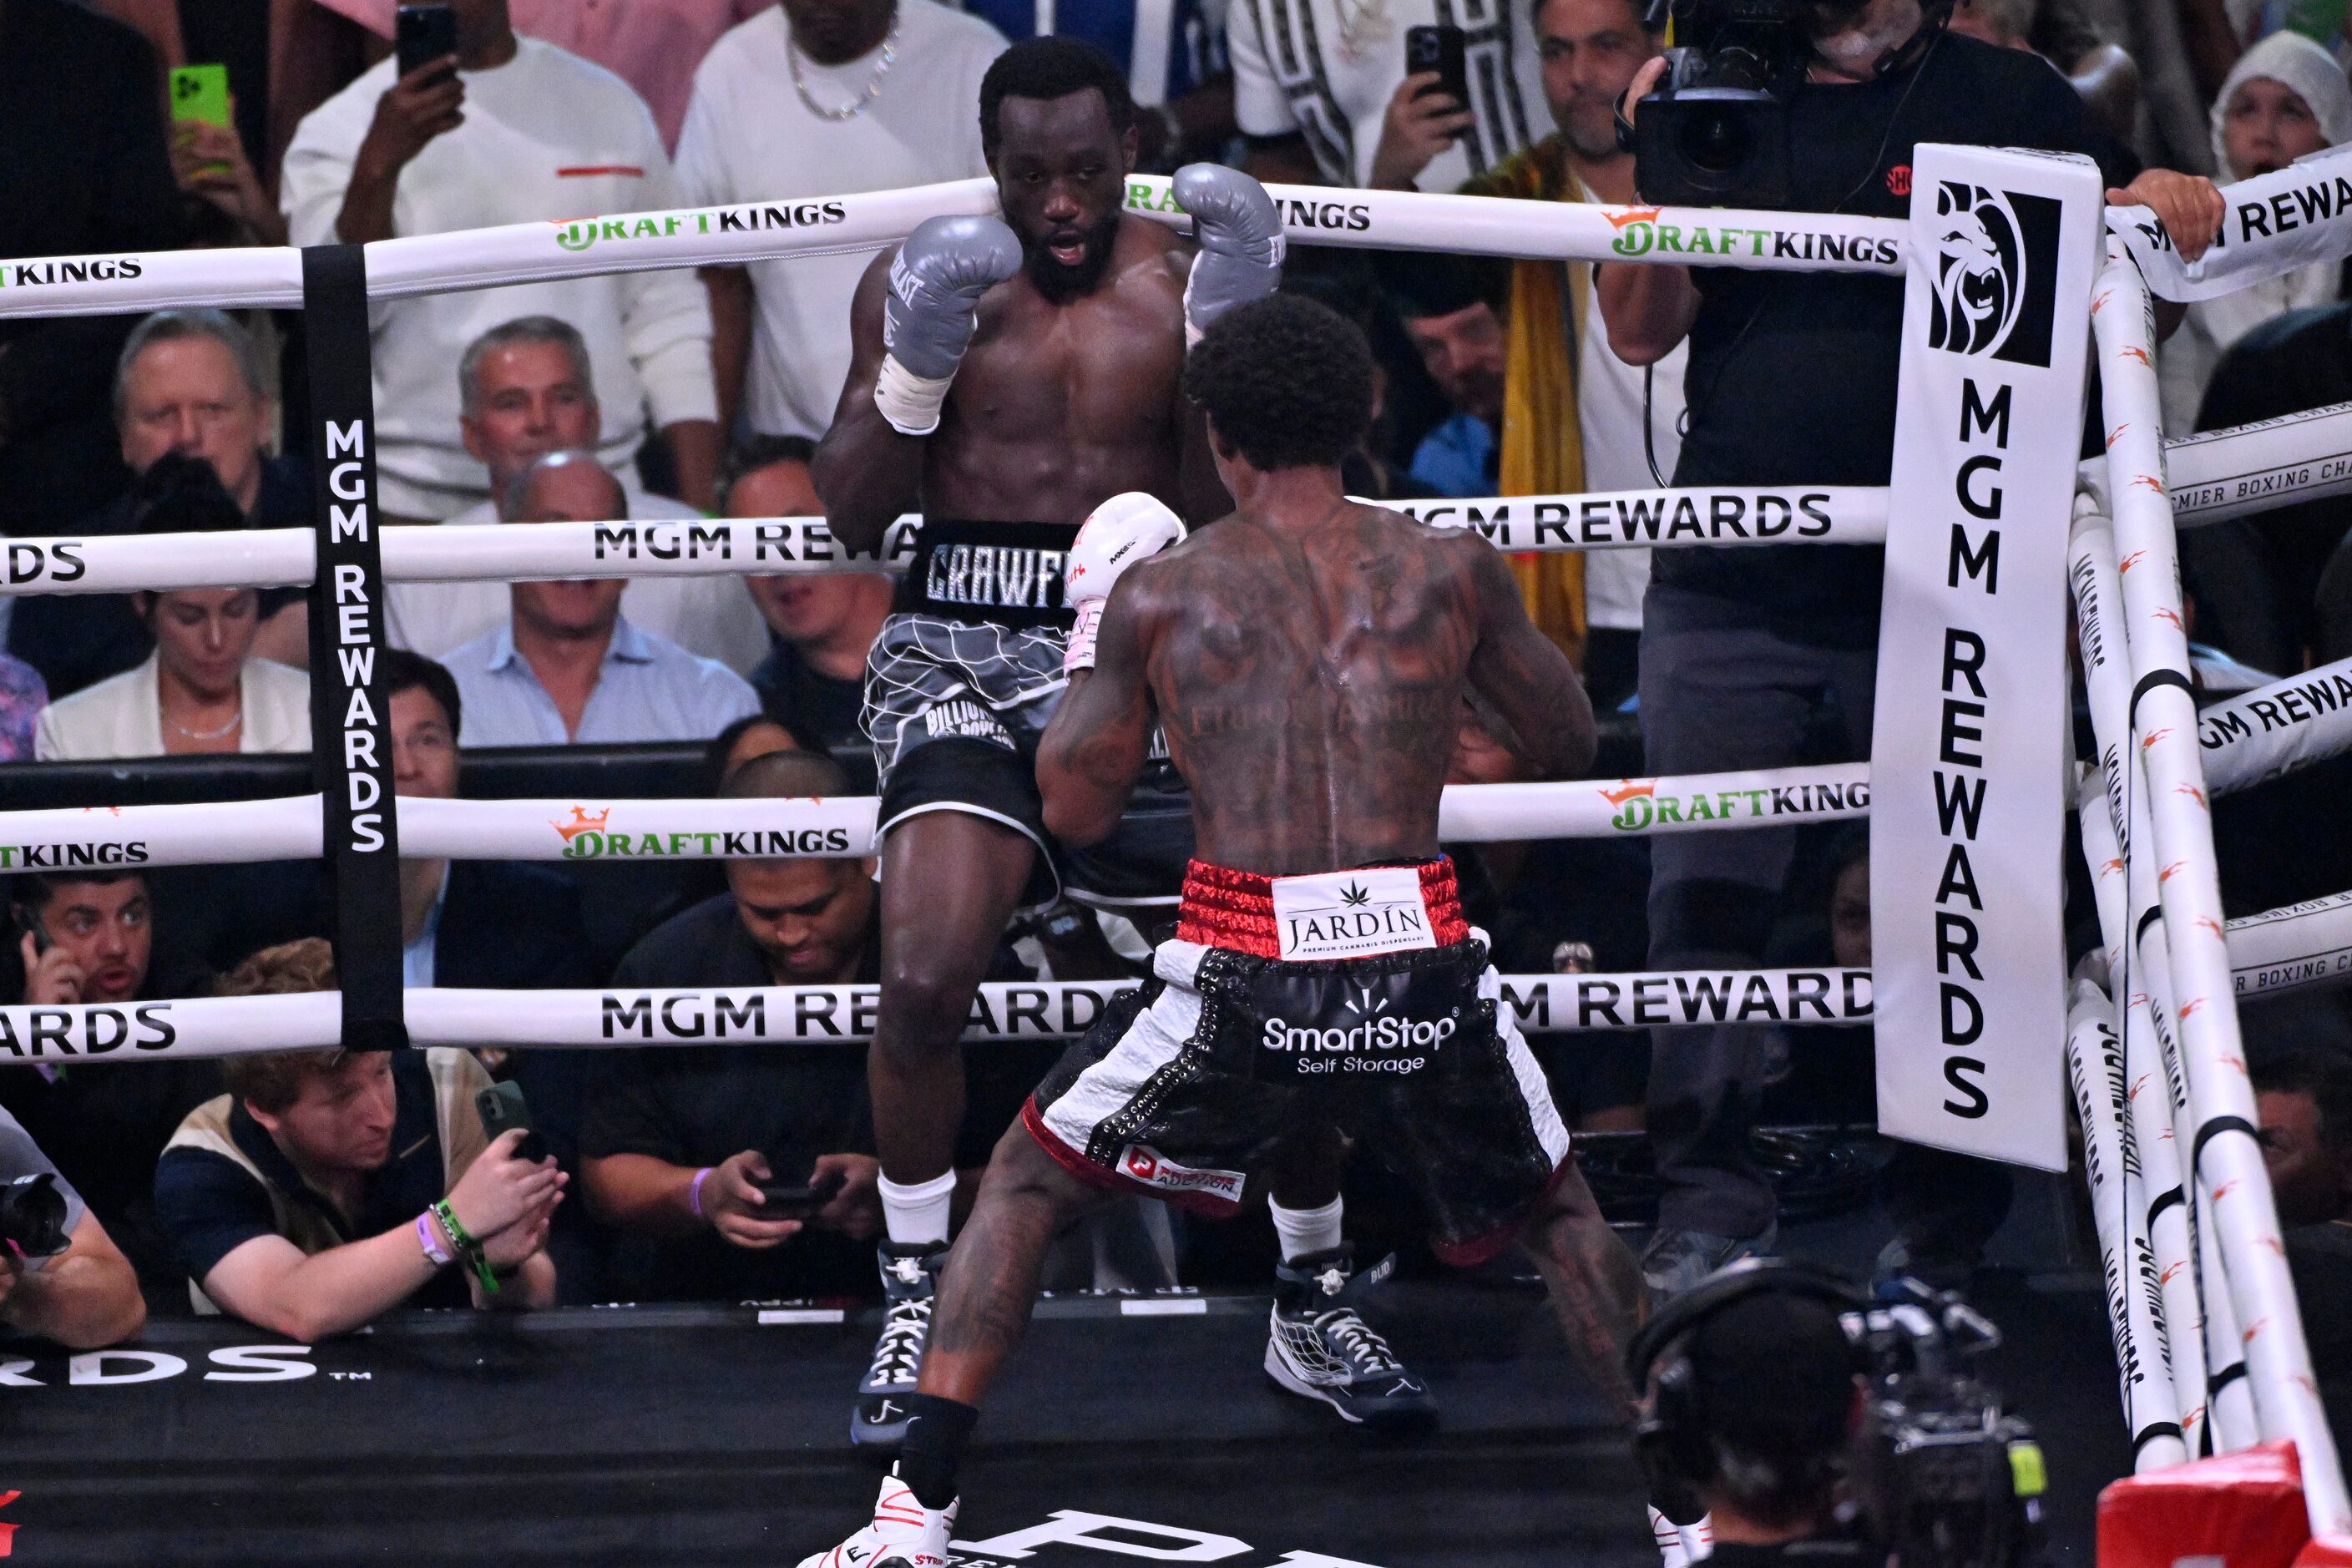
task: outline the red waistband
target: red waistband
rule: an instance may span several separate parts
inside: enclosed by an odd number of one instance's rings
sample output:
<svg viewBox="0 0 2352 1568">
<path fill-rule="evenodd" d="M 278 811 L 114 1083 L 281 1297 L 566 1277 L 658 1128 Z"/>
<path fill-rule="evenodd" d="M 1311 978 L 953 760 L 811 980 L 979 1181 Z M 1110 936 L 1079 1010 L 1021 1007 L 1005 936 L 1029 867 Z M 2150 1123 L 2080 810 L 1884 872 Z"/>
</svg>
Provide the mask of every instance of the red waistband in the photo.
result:
<svg viewBox="0 0 2352 1568">
<path fill-rule="evenodd" d="M 1262 874 L 1234 870 L 1195 859 L 1189 862 L 1182 888 L 1176 939 L 1268 958 L 1279 958 L 1281 950 L 1272 893 L 1273 878 Z M 1423 898 L 1435 941 L 1443 946 L 1468 940 L 1469 929 L 1459 907 L 1455 869 L 1449 857 L 1443 856 L 1417 864 Z"/>
</svg>

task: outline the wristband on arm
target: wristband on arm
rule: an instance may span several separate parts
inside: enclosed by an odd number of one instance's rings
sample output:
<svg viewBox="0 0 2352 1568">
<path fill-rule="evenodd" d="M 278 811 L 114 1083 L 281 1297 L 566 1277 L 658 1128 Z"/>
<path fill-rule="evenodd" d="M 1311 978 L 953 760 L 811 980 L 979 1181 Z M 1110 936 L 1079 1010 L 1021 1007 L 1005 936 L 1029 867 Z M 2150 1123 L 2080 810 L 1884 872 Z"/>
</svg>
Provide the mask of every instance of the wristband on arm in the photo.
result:
<svg viewBox="0 0 2352 1568">
<path fill-rule="evenodd" d="M 431 1210 L 460 1257 L 487 1293 L 495 1294 L 500 1290 L 499 1283 L 487 1259 L 481 1243 L 472 1237 L 455 1217 L 451 1204 L 445 1198 L 433 1205 Z"/>
<path fill-rule="evenodd" d="M 428 1211 L 419 1215 L 416 1221 L 416 1231 L 424 1256 L 436 1269 L 447 1266 L 454 1261 L 452 1255 L 442 1247 L 435 1233 L 432 1214 Z"/>
<path fill-rule="evenodd" d="M 704 1184 L 716 1167 L 703 1167 L 695 1173 L 688 1186 L 689 1208 L 696 1218 L 709 1220 L 701 1204 L 700 1195 Z"/>
</svg>

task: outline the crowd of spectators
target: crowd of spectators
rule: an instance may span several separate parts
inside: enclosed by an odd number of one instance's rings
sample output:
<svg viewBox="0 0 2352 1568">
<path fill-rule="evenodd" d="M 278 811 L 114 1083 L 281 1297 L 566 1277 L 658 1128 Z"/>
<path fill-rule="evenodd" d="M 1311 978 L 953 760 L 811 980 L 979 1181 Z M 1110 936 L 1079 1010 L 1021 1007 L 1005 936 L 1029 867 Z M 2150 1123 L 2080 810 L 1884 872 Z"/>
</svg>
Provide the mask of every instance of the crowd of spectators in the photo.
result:
<svg viewBox="0 0 2352 1568">
<path fill-rule="evenodd" d="M 0 257 L 356 241 L 596 214 L 835 195 L 982 176 L 979 79 L 1008 40 L 1058 27 L 1106 49 L 1131 79 L 1143 168 L 1209 158 L 1283 182 L 1619 205 L 1639 199 L 1615 115 L 1662 46 L 1635 0 L 677 0 L 645 5 L 456 0 L 456 53 L 400 74 L 390 0 L 0 0 L 13 201 L 0 206 Z M 693 1049 L 238 1058 L 215 1065 L 0 1067 L 0 1175 L 46 1154 L 73 1191 L 73 1251 L 45 1268 L 0 1271 L 0 1318 L 70 1339 L 125 1332 L 124 1258 L 157 1313 L 204 1302 L 302 1339 L 351 1328 L 392 1305 L 870 1293 L 878 1205 L 864 1071 L 853 1052 Z M 1541 495 L 1711 482 L 1884 483 L 1892 408 L 1842 409 L 1832 384 L 1895 354 L 1886 300 L 1825 275 L 1767 291 L 1755 276 L 1299 248 L 1287 279 L 1361 323 L 1379 356 L 1380 419 L 1349 476 L 1375 495 Z M 373 308 L 373 385 L 382 510 L 396 527 L 816 515 L 810 465 L 849 369 L 849 300 L 869 258 L 855 254 L 443 292 Z M 679 793 L 730 798 L 871 793 L 876 763 L 859 721 L 866 656 L 893 603 L 888 576 L 845 574 L 394 584 L 383 668 L 398 794 L 454 798 L 469 752 L 656 742 L 709 752 Z M 176 309 L 144 318 L 0 321 L 0 535 L 127 535 L 308 525 L 300 317 Z M 1641 551 L 1514 558 L 1529 612 L 1585 672 L 1617 773 L 1701 772 L 1866 755 L 1877 595 L 1874 561 L 1759 552 Z M 2025 80 L 1990 139 L 2093 151 L 2118 186 L 2147 166 L 2245 180 L 2352 137 L 2351 37 L 2212 0 L 1961 0 L 1950 26 L 1975 78 Z M 871 982 L 879 974 L 873 859 L 741 860 L 656 884 L 518 864 L 404 862 L 400 926 L 410 986 L 731 985 Z M 0 599 L 0 764 L 309 750 L 306 591 L 208 590 Z M 1868 960 L 1866 854 L 1855 835 L 1817 832 L 1486 846 L 1462 854 L 1464 896 L 1507 972 Z M 1654 1281 L 1770 1241 L 1772 1199 L 1745 1147 L 1753 1119 L 1866 1121 L 1869 1041 L 1726 1029 L 1619 1036 L 1546 1060 L 1580 1126 L 1655 1131 L 1677 1247 L 1651 1259 Z M 324 895 L 297 876 L 285 919 L 226 923 L 183 913 L 247 884 L 117 868 L 13 877 L 0 996 L 39 1005 L 331 988 Z M 2183 548 L 2200 641 L 2269 676 L 2352 654 L 2352 501 L 2322 500 L 2196 533 Z M 2168 428 L 2216 427 L 2352 398 L 2352 303 L 2334 264 L 2194 308 L 2160 353 Z M 2315 1221 L 2346 1220 L 2341 1043 L 2289 1058 L 2264 1099 Z M 1007 930 L 996 976 L 1123 974 L 1141 950 L 1133 926 L 1065 904 Z M 1007 1048 L 973 1055 L 959 1167 L 980 1165 L 1045 1058 Z M 1726 380 L 1763 377 L 1800 337 L 1819 363 L 1769 431 L 1725 413 Z M 1889 1202 L 1914 1259 L 1965 1269 L 1982 1252 L 1983 1224 Z M 1465 29 L 1469 103 L 1404 70 L 1402 33 L 1425 23 Z M 523 1088 L 552 1163 L 484 1138 L 474 1093 L 495 1077 Z M 216 58 L 229 67 L 230 123 L 173 121 L 165 70 Z M 1508 781 L 1517 761 L 1471 718 L 1454 777 Z M 816 1184 L 829 1195 L 802 1218 L 764 1216 L 761 1186 Z M 1926 93 L 1917 134 L 1988 110 Z M 1893 185 L 1844 210 L 1902 211 Z M 1799 182 L 1851 182 L 1836 158 Z M 1969 1213 L 1999 1223 L 2006 1185 Z"/>
</svg>

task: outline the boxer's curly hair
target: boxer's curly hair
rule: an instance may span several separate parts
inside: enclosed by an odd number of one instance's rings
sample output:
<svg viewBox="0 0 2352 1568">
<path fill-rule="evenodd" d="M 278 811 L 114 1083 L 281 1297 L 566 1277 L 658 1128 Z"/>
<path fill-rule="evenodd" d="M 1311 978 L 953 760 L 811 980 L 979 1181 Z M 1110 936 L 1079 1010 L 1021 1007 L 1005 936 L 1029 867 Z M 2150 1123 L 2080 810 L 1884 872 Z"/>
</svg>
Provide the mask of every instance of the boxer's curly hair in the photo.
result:
<svg viewBox="0 0 2352 1568">
<path fill-rule="evenodd" d="M 1181 385 L 1185 395 L 1205 411 L 1216 438 L 1261 469 L 1336 466 L 1363 437 L 1371 421 L 1374 399 L 1374 368 L 1370 348 L 1361 331 L 1328 307 L 1297 295 L 1276 294 L 1231 310 L 1212 324 L 1187 357 Z"/>
<path fill-rule="evenodd" d="M 992 158 L 1001 139 L 998 110 L 1007 96 L 1051 101 L 1091 89 L 1101 92 L 1113 132 L 1122 136 L 1136 124 L 1137 111 L 1126 75 L 1107 54 L 1091 44 L 1063 37 L 1049 36 L 1024 39 L 999 55 L 984 74 L 980 90 L 979 109 L 983 153 Z"/>
</svg>

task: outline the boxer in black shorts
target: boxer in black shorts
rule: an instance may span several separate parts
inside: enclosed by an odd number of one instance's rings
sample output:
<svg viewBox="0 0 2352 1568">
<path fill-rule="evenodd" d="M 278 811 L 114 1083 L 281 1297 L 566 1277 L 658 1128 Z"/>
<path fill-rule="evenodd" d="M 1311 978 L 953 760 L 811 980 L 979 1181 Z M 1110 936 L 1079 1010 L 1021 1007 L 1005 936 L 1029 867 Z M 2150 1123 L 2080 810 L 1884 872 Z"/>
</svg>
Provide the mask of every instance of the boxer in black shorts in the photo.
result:
<svg viewBox="0 0 2352 1568">
<path fill-rule="evenodd" d="M 852 302 L 853 362 L 834 422 L 812 469 L 832 530 L 856 550 L 877 549 L 892 520 L 919 504 L 926 521 L 898 605 L 869 654 L 865 721 L 881 770 L 881 998 L 868 1065 L 887 1236 L 879 1251 L 889 1310 L 850 1425 L 853 1443 L 888 1451 L 900 1436 L 949 1233 L 952 1156 L 965 1097 L 960 1040 L 974 993 L 1017 908 L 1051 900 L 1057 884 L 1034 782 L 1034 747 L 1064 684 L 1066 556 L 1083 520 L 1109 496 L 1139 489 L 1201 521 L 1226 508 L 1196 415 L 1177 392 L 1187 334 L 1277 284 L 1283 237 L 1271 198 L 1234 170 L 1196 164 L 1175 176 L 1198 243 L 1122 210 L 1138 144 L 1125 73 L 1087 45 L 1046 37 L 1019 43 L 994 62 L 981 87 L 982 136 L 1003 216 L 929 219 L 868 268 Z M 1063 866 L 1078 890 L 1109 901 L 1175 893 L 1190 827 L 1182 805 L 1165 800 L 1129 831 L 1165 864 L 1157 888 L 1139 887 L 1132 867 Z"/>
<path fill-rule="evenodd" d="M 1160 728 L 1191 792 L 1199 857 L 1185 882 L 1178 937 L 1158 948 L 1151 982 L 1117 1003 L 1043 1084 L 1000 1145 L 944 1274 L 902 1453 L 869 1526 L 803 1568 L 945 1563 L 957 1505 L 956 1467 L 984 1396 L 1027 1322 L 1046 1247 L 1062 1229 L 1115 1192 L 1139 1191 L 1226 1213 L 1256 1191 L 1283 1144 L 1336 1123 L 1420 1190 L 1443 1254 L 1470 1261 L 1517 1238 L 1535 1256 L 1580 1365 L 1622 1414 L 1633 1409 L 1620 1355 L 1638 1317 L 1642 1279 L 1578 1173 L 1544 1080 L 1497 1003 L 1484 934 L 1465 925 L 1437 840 L 1439 801 L 1463 704 L 1475 691 L 1539 777 L 1573 773 L 1593 755 L 1592 717 L 1575 671 L 1527 619 L 1507 563 L 1485 541 L 1347 500 L 1337 466 L 1371 418 L 1372 363 L 1360 333 L 1322 306 L 1283 295 L 1237 307 L 1213 324 L 1188 359 L 1183 389 L 1202 408 L 1234 514 L 1154 554 L 1114 500 L 1097 513 L 1119 541 L 1081 540 L 1071 570 L 1081 602 L 1069 685 L 1039 748 L 1045 825 L 1060 839 L 1088 843 L 1113 829 Z"/>
</svg>

